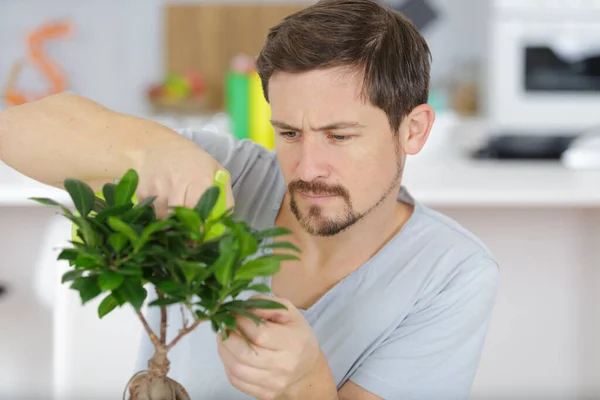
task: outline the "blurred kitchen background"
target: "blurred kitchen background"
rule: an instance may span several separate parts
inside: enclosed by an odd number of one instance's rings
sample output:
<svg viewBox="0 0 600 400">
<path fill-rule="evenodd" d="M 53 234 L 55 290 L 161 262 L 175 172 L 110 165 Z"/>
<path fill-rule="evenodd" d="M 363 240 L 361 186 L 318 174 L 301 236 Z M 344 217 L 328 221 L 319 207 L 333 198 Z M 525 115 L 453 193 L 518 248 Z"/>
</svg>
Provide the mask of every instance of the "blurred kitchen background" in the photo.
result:
<svg viewBox="0 0 600 400">
<path fill-rule="evenodd" d="M 404 183 L 418 200 L 453 217 L 480 237 L 500 259 L 501 286 L 472 399 L 600 399 L 600 0 L 381 0 L 409 16 L 428 39 L 433 55 L 431 103 L 437 111 L 436 123 L 424 152 L 408 161 Z M 286 15 L 313 1 L 278 1 L 56 0 L 0 0 L 0 110 L 64 89 L 91 98 L 112 109 L 155 120 L 173 128 L 184 127 L 211 130 L 254 140 L 271 149 L 272 133 L 267 122 L 269 110 L 250 62 L 261 46 L 266 30 Z M 114 398 L 120 396 L 133 369 L 140 329 L 130 310 L 120 310 L 99 322 L 94 303 L 82 308 L 76 295 L 58 283 L 62 266 L 56 263 L 57 248 L 68 239 L 70 226 L 52 210 L 27 200 L 30 195 L 68 201 L 65 193 L 34 182 L 0 163 L 0 399 Z"/>
</svg>

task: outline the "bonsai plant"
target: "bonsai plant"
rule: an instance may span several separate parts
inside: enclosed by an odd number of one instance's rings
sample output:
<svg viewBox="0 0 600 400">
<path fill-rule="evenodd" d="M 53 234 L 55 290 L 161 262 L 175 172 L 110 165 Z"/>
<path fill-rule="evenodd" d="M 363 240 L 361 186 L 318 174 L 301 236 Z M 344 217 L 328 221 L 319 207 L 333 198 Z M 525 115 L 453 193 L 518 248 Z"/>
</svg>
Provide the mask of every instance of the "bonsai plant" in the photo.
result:
<svg viewBox="0 0 600 400">
<path fill-rule="evenodd" d="M 100 319 L 116 308 L 126 305 L 131 306 L 156 349 L 148 364 L 148 369 L 135 374 L 126 385 L 124 398 L 129 390 L 129 399 L 186 400 L 190 398 L 184 387 L 169 377 L 168 353 L 182 338 L 204 322 L 210 323 L 215 333 L 220 333 L 225 340 L 232 330 L 244 336 L 236 327 L 236 315 L 246 316 L 258 324 L 264 322 L 250 311 L 261 308 L 285 308 L 281 303 L 262 298 L 241 297 L 248 292 L 264 293 L 270 291 L 269 286 L 256 282 L 256 278 L 271 276 L 277 272 L 283 260 L 297 259 L 298 248 L 289 243 L 270 239 L 291 233 L 283 228 L 255 230 L 246 223 L 235 218 L 231 209 L 225 210 L 223 178 L 227 178 L 226 173 L 217 173 L 214 185 L 205 192 L 193 209 L 181 206 L 172 207 L 168 217 L 157 219 L 153 206 L 154 196 L 138 203 L 135 198 L 138 181 L 137 171 L 131 169 L 115 184 L 106 184 L 101 192 L 95 193 L 86 183 L 73 179 L 66 179 L 63 184 L 72 199 L 76 212 L 49 198 L 31 198 L 41 204 L 59 207 L 65 217 L 72 221 L 74 237 L 69 246 L 60 252 L 58 260 L 67 260 L 70 267 L 62 276 L 62 283 L 70 283 L 70 288 L 79 292 L 82 305 L 99 296 L 103 296 L 97 311 Z M 167 324 L 170 313 L 177 311 L 184 315 L 183 324 L 174 338 L 167 338 Z M 153 331 L 142 312 L 143 306 L 160 308 L 160 326 L 158 332 Z M 150 301 L 148 290 L 155 291 L 155 299 Z M 278 252 L 265 252 L 268 248 Z"/>
</svg>

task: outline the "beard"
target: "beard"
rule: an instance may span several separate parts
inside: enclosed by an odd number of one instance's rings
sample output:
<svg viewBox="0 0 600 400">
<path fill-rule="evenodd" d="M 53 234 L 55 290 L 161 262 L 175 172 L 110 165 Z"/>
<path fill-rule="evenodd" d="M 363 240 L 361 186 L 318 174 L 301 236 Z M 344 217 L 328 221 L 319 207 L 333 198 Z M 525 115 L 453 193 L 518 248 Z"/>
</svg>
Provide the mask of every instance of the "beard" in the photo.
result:
<svg viewBox="0 0 600 400">
<path fill-rule="evenodd" d="M 343 185 L 329 185 L 319 181 L 309 182 L 298 180 L 292 181 L 288 186 L 288 190 L 290 194 L 290 208 L 301 227 L 313 236 L 330 237 L 336 235 L 348 229 L 379 206 L 393 191 L 397 186 L 402 175 L 403 167 L 403 163 L 398 161 L 396 173 L 394 177 L 375 203 L 364 212 L 359 212 L 355 210 L 348 190 Z M 344 208 L 336 217 L 324 217 L 322 208 L 318 205 L 311 205 L 306 214 L 300 210 L 296 199 L 298 192 L 311 193 L 317 195 L 339 196 L 344 202 Z"/>
</svg>

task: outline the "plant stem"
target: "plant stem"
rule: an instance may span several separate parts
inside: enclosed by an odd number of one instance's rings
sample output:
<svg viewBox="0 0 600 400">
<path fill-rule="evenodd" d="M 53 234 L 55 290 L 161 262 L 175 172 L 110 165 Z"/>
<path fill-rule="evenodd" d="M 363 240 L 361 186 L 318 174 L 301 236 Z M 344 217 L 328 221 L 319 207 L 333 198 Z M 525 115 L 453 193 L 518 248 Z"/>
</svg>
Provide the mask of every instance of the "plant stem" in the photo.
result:
<svg viewBox="0 0 600 400">
<path fill-rule="evenodd" d="M 161 345 L 165 346 L 166 342 L 166 338 L 167 318 L 167 313 L 166 306 L 160 306 L 161 321 L 160 324 L 160 338 L 159 338 Z M 162 293 L 157 289 L 156 288 L 156 292 L 159 299 L 160 298 L 164 297 Z"/>
<path fill-rule="evenodd" d="M 208 319 L 201 319 L 199 318 L 195 320 L 193 324 L 188 327 L 181 328 L 176 338 L 169 344 L 166 346 L 167 351 L 171 350 L 177 343 L 182 338 L 187 334 L 192 331 L 201 323 L 207 320 Z"/>
<path fill-rule="evenodd" d="M 138 316 L 150 338 L 152 343 L 157 347 L 160 346 L 160 340 L 152 330 L 143 315 L 140 311 L 136 312 Z"/>
</svg>

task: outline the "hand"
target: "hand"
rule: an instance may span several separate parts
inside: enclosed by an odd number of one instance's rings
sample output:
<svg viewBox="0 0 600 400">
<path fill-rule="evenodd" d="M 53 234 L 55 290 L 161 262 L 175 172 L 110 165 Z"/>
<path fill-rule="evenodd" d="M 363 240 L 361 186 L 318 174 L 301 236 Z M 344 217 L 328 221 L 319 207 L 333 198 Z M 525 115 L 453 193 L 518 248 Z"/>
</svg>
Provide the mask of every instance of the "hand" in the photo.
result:
<svg viewBox="0 0 600 400">
<path fill-rule="evenodd" d="M 137 169 L 140 180 L 138 186 L 137 195 L 140 201 L 147 197 L 156 196 L 154 204 L 157 217 L 162 218 L 168 214 L 169 207 L 178 206 L 194 207 L 202 195 L 213 183 L 214 175 L 217 170 L 226 170 L 209 154 L 194 143 L 182 137 L 172 141 L 169 145 L 145 151 L 139 159 Z M 231 180 L 227 185 L 227 208 L 233 207 L 234 203 L 231 187 Z"/>
<path fill-rule="evenodd" d="M 301 313 L 288 300 L 268 298 L 286 305 L 287 310 L 282 309 L 274 310 L 257 309 L 252 312 L 267 322 L 259 325 L 245 317 L 237 317 L 238 329 L 250 340 L 253 348 L 249 347 L 242 337 L 237 333 L 231 333 L 225 341 L 218 335 L 218 351 L 231 384 L 243 392 L 258 399 L 265 400 L 288 398 L 328 398 L 337 393 L 316 337 Z M 327 379 L 327 396 L 302 394 L 303 387 L 312 387 L 316 389 L 324 385 L 314 384 L 315 377 L 320 375 L 322 380 Z"/>
</svg>

